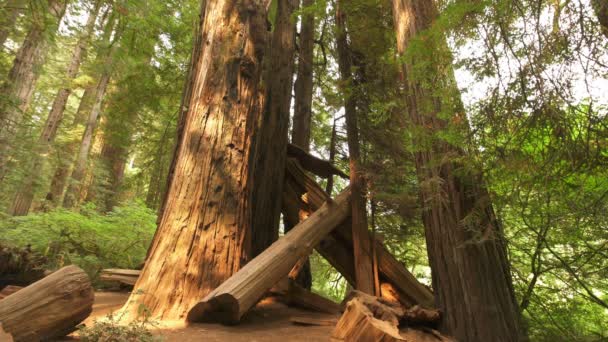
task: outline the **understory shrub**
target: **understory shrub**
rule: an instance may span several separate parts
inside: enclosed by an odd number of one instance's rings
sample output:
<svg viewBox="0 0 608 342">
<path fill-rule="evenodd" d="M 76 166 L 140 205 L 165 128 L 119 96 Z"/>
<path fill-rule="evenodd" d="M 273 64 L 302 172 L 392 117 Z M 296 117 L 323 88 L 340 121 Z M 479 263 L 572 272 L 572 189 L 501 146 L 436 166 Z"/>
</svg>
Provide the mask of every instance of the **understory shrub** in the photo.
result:
<svg viewBox="0 0 608 342">
<path fill-rule="evenodd" d="M 93 206 L 83 206 L 78 212 L 59 208 L 48 212 L 36 213 L 21 217 L 11 217 L 0 219 L 0 244 L 18 247 L 28 247 L 46 257 L 47 263 L 46 268 L 53 270 L 69 264 L 75 264 L 82 268 L 95 280 L 101 268 L 135 268 L 142 263 L 156 227 L 156 216 L 154 212 L 141 203 L 133 202 L 117 208 L 106 214 L 99 213 Z"/>
</svg>

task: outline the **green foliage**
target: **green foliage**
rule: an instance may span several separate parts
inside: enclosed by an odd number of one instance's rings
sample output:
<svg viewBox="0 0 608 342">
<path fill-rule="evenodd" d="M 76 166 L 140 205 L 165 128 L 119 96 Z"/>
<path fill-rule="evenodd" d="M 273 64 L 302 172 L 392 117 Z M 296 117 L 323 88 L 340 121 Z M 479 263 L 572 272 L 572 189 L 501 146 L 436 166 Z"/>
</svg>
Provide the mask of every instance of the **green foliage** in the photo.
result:
<svg viewBox="0 0 608 342">
<path fill-rule="evenodd" d="M 95 321 L 91 327 L 80 327 L 78 334 L 81 341 L 86 342 L 160 342 L 162 339 L 153 335 L 149 329 L 153 323 L 146 319 L 132 322 L 127 325 L 120 324 L 120 317 L 111 314 L 99 321 Z"/>
<path fill-rule="evenodd" d="M 91 205 L 83 206 L 79 212 L 57 209 L 44 213 L 31 214 L 24 217 L 11 217 L 0 220 L 0 240 L 2 244 L 18 246 L 30 246 L 33 250 L 46 256 L 48 260 L 47 269 L 56 269 L 68 264 L 76 264 L 85 270 L 88 274 L 94 278 L 102 268 L 114 267 L 119 268 L 135 268 L 142 263 L 155 230 L 156 214 L 141 203 L 129 203 L 106 214 L 101 214 Z"/>
</svg>

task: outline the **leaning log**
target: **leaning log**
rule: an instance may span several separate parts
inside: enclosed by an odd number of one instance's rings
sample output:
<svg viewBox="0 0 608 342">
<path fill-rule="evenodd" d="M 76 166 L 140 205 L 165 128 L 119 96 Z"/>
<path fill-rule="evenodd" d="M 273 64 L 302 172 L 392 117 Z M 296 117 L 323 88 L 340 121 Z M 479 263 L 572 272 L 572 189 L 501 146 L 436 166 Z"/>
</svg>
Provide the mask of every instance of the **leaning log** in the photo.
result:
<svg viewBox="0 0 608 342">
<path fill-rule="evenodd" d="M 341 222 L 348 216 L 350 205 L 350 192 L 347 188 L 333 201 L 328 201 L 304 221 L 297 225 L 284 236 L 255 258 L 204 298 L 190 310 L 187 317 L 188 321 L 216 321 L 228 324 L 237 323 L 246 312 L 274 285 L 287 275 L 300 258 L 307 256 L 318 243 Z"/>
<path fill-rule="evenodd" d="M 63 268 L 7 297 L 0 301 L 0 317 L 4 330 L 12 335 L 15 341 L 32 341 L 49 340 L 66 335 L 75 330 L 77 325 L 85 319 L 91 313 L 94 297 L 94 293 L 89 279 L 86 273 L 76 266 L 71 265 Z"/>
<path fill-rule="evenodd" d="M 283 212 L 287 221 L 296 220 L 300 217 L 306 216 L 306 212 L 314 212 L 330 197 L 312 178 L 307 175 L 295 159 L 289 159 L 286 164 L 285 191 L 283 197 Z M 417 304 L 429 308 L 434 307 L 434 298 L 432 292 L 417 280 L 384 246 L 381 242 L 375 241 L 376 245 L 375 249 L 378 257 L 378 264 L 381 280 L 390 282 L 397 291 L 400 301 L 406 306 L 411 306 Z M 351 283 L 355 279 L 352 261 L 352 235 L 350 221 L 347 219 L 334 230 L 316 249 L 326 259 Z M 324 247 L 328 245 L 332 247 Z"/>
</svg>

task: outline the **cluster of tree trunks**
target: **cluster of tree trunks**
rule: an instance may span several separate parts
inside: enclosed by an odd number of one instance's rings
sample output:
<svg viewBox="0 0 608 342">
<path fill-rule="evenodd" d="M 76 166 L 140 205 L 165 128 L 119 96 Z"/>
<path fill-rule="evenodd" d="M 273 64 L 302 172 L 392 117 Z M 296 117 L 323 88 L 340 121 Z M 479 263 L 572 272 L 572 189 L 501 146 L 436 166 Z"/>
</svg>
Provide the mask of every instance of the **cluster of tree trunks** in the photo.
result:
<svg viewBox="0 0 608 342">
<path fill-rule="evenodd" d="M 75 266 L 67 266 L 36 282 L 0 300 L 0 321 L 4 330 L 11 335 L 15 341 L 45 341 L 64 336 L 75 330 L 77 325 L 85 319 L 91 313 L 94 297 L 94 292 L 88 277 L 84 271 Z"/>
</svg>

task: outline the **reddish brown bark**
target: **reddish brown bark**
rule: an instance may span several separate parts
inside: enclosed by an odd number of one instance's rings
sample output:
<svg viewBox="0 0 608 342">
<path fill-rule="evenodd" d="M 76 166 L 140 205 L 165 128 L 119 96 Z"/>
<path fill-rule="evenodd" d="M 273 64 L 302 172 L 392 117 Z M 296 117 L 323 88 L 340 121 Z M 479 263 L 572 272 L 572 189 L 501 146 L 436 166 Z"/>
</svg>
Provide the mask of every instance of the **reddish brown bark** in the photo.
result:
<svg viewBox="0 0 608 342">
<path fill-rule="evenodd" d="M 375 294 L 372 263 L 371 244 L 368 234 L 365 188 L 365 182 L 361 174 L 360 161 L 360 155 L 356 100 L 349 88 L 352 82 L 351 57 L 347 39 L 346 24 L 346 15 L 341 8 L 343 4 L 338 1 L 336 12 L 336 23 L 338 31 L 336 42 L 338 53 L 338 61 L 345 102 L 345 118 L 347 129 L 347 141 L 349 149 L 350 169 L 350 184 L 352 192 L 352 229 L 354 258 L 356 277 L 356 289 L 369 294 Z"/>
<path fill-rule="evenodd" d="M 277 181 L 284 179 L 285 161 L 287 148 L 289 119 L 293 73 L 295 42 L 295 23 L 290 18 L 298 3 L 294 0 L 277 0 L 277 6 L 276 19 L 270 47 L 270 54 L 265 77 L 267 85 L 264 110 L 257 133 L 257 149 L 254 159 L 255 181 L 256 185 L 253 190 L 253 212 L 252 255 L 256 256 L 268 247 L 278 238 L 283 182 Z"/>
<path fill-rule="evenodd" d="M 176 151 L 170 173 L 170 181 L 158 228 L 145 265 L 135 287 L 141 294 L 134 292 L 124 308 L 129 319 L 135 319 L 139 307 L 143 305 L 154 319 L 183 321 L 192 306 L 237 271 L 250 258 L 251 246 L 253 168 L 251 163 L 255 149 L 254 133 L 263 108 L 259 86 L 267 33 L 265 5 L 248 0 L 236 1 L 218 0 L 202 2 L 201 22 L 196 36 L 188 82 L 183 98 Z"/>
<path fill-rule="evenodd" d="M 294 90 L 295 96 L 292 136 L 292 143 L 299 146 L 306 151 L 309 151 L 311 129 L 313 82 L 313 67 L 315 23 L 313 14 L 307 13 L 302 16 L 300 33 L 299 38 L 299 45 L 297 77 Z M 314 4 L 314 0 L 302 0 L 302 8 L 310 6 Z"/>
<path fill-rule="evenodd" d="M 44 156 L 48 153 L 49 145 L 53 143 L 59 126 L 62 120 L 67 101 L 72 91 L 71 87 L 67 86 L 60 89 L 56 95 L 42 132 L 38 142 L 37 150 L 37 154 L 33 163 L 32 172 L 38 172 L 41 168 L 44 161 Z M 71 60 L 66 71 L 65 84 L 70 84 L 77 74 L 91 34 L 94 28 L 95 21 L 100 7 L 100 1 L 97 1 L 92 8 L 81 36 L 72 54 Z M 27 215 L 30 209 L 34 195 L 34 191 L 38 181 L 38 176 L 34 173 L 29 174 L 21 188 L 17 193 L 13 202 L 11 213 L 16 216 Z"/>
<path fill-rule="evenodd" d="M 512 286 L 504 239 L 481 175 L 473 172 L 450 160 L 466 156 L 463 150 L 438 138 L 436 134 L 449 124 L 438 117 L 438 113 L 452 111 L 464 124 L 464 130 L 468 130 L 468 123 L 463 118 L 458 100 L 445 101 L 445 95 L 460 96 L 452 82 L 450 61 L 440 58 L 446 54 L 447 46 L 445 40 L 424 36 L 427 49 L 434 49 L 433 55 L 437 60 L 426 61 L 428 67 L 421 73 L 419 69 L 415 69 L 411 58 L 403 65 L 404 84 L 406 88 L 406 105 L 411 122 L 418 133 L 424 132 L 425 137 L 416 138 L 415 143 L 423 139 L 430 142 L 424 145 L 416 144 L 415 162 L 420 185 L 421 203 L 426 204 L 422 214 L 432 275 L 436 305 L 444 314 L 440 329 L 462 341 L 519 341 L 523 335 L 519 322 L 518 311 Z M 394 0 L 394 20 L 396 28 L 398 50 L 402 54 L 406 51 L 411 40 L 431 28 L 438 15 L 434 2 L 423 0 Z"/>
</svg>

